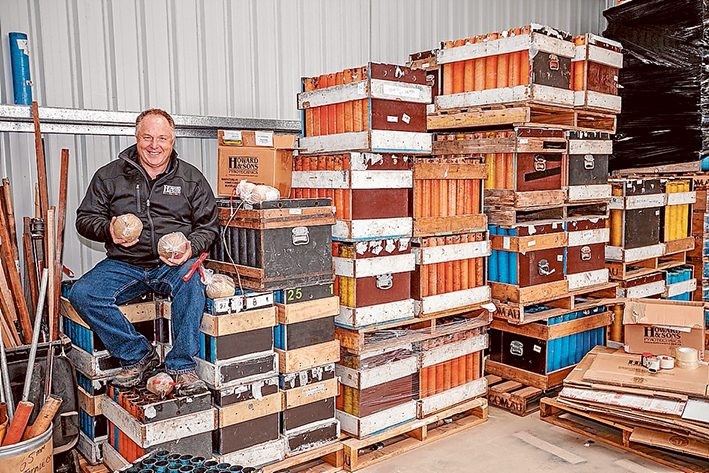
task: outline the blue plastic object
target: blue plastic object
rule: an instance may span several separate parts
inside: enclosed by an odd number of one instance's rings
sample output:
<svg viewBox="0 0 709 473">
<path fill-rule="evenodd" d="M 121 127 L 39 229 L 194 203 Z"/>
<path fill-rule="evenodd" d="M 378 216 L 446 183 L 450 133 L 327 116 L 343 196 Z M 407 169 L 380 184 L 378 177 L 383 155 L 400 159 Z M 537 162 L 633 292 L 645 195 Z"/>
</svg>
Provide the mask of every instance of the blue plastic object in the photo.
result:
<svg viewBox="0 0 709 473">
<path fill-rule="evenodd" d="M 30 105 L 32 102 L 32 92 L 31 88 L 32 82 L 30 77 L 29 58 L 29 51 L 26 33 L 12 32 L 9 35 L 11 65 L 13 82 L 14 99 L 14 103 L 20 105 Z"/>
</svg>

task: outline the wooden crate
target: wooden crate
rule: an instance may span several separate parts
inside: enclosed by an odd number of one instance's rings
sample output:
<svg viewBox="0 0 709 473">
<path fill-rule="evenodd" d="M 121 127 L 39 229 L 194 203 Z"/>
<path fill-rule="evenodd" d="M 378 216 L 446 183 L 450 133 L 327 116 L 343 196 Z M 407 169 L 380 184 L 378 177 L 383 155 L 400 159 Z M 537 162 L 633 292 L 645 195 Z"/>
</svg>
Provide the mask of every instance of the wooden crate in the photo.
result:
<svg viewBox="0 0 709 473">
<path fill-rule="evenodd" d="M 623 257 L 629 258 L 633 261 L 626 262 L 618 261 L 606 261 L 606 266 L 609 271 L 610 279 L 620 281 L 627 280 L 665 270 L 686 264 L 688 251 L 685 249 L 694 245 L 694 241 L 691 237 L 686 239 L 675 240 L 675 247 L 679 247 L 680 251 L 673 253 L 667 253 L 667 246 L 662 243 L 659 249 L 655 246 L 636 249 L 632 253 L 628 252 L 622 252 Z M 686 245 L 682 251 L 680 244 Z M 647 255 L 659 254 L 660 255 L 647 257 Z M 606 256 L 608 260 L 608 254 L 606 251 Z"/>
<path fill-rule="evenodd" d="M 562 404 L 555 399 L 550 398 L 541 400 L 540 416 L 541 420 L 584 436 L 641 456 L 686 473 L 705 473 L 709 471 L 709 463 L 705 460 L 683 454 L 678 454 L 633 442 L 631 438 L 634 428 L 619 422 L 594 414 L 582 411 Z"/>
<path fill-rule="evenodd" d="M 513 325 L 506 321 L 494 320 L 490 328 L 490 356 L 486 366 L 487 372 L 543 390 L 559 385 L 568 373 L 593 346 L 605 344 L 605 328 L 611 324 L 612 312 L 603 305 L 552 318 L 546 323 L 541 322 Z"/>
<path fill-rule="evenodd" d="M 411 273 L 415 267 L 415 255 L 411 253 L 410 239 L 380 239 L 353 243 L 337 242 L 333 243 L 334 262 L 340 301 L 340 312 L 335 319 L 337 324 L 354 328 L 359 328 L 385 322 L 413 318 L 413 301 L 411 297 Z"/>
<path fill-rule="evenodd" d="M 412 284 L 411 289 L 416 317 L 425 318 L 440 314 L 451 314 L 468 312 L 490 301 L 490 292 L 485 283 L 484 258 L 490 255 L 490 245 L 484 232 L 472 234 L 453 235 L 445 237 L 426 237 L 414 239 L 412 251 L 415 256 L 416 267 L 412 275 Z"/>
<path fill-rule="evenodd" d="M 575 49 L 575 55 L 572 60 L 571 69 L 572 73 L 571 82 L 574 93 L 574 106 L 584 109 L 616 113 L 621 113 L 621 99 L 618 95 L 618 76 L 623 64 L 622 45 L 618 42 L 590 33 L 574 37 Z"/>
<path fill-rule="evenodd" d="M 447 156 L 454 153 L 451 149 L 442 149 L 438 143 L 449 143 L 449 141 L 435 141 L 436 156 L 431 158 L 416 158 L 413 163 L 413 186 L 410 211 L 413 218 L 413 236 L 418 237 L 454 233 L 485 231 L 487 219 L 482 215 L 483 201 L 483 181 L 488 175 L 487 166 L 479 156 L 467 158 Z"/>
<path fill-rule="evenodd" d="M 489 374 L 485 376 L 488 381 L 488 401 L 491 405 L 505 409 L 516 415 L 524 417 L 535 412 L 539 411 L 542 397 L 553 397 L 558 393 L 559 389 L 551 389 L 546 391 L 532 386 L 528 386 L 517 381 L 509 380 L 497 375 Z"/>
<path fill-rule="evenodd" d="M 612 142 L 608 133 L 604 132 L 596 132 L 569 130 L 566 132 L 568 140 L 568 161 L 566 182 L 568 186 L 567 193 L 567 202 L 571 203 L 588 201 L 611 200 L 611 187 L 608 183 L 608 165 L 609 157 L 612 153 Z"/>
<path fill-rule="evenodd" d="M 568 33 L 537 25 L 532 25 L 498 34 L 494 33 L 469 40 L 448 41 L 437 53 L 437 63 L 443 68 L 443 93 L 435 98 L 436 108 L 446 109 L 493 104 L 504 104 L 533 101 L 537 103 L 573 106 L 574 96 L 570 87 L 571 61 L 574 55 L 574 46 Z M 484 81 L 465 81 L 464 76 L 466 68 L 473 78 L 487 76 Z M 498 65 L 498 60 L 504 64 L 514 63 L 510 74 L 498 75 L 496 71 L 501 70 L 507 73 L 507 67 Z"/>
<path fill-rule="evenodd" d="M 438 414 L 408 422 L 383 432 L 364 439 L 348 439 L 343 441 L 345 470 L 353 472 L 392 457 L 482 423 L 486 421 L 488 410 L 487 401 L 483 398 L 478 398 L 461 404 Z M 384 444 L 384 448 L 374 449 L 368 448 L 379 443 Z"/>
<path fill-rule="evenodd" d="M 431 88 L 426 83 L 426 73 L 422 70 L 415 70 L 405 66 L 389 64 L 370 63 L 364 67 L 308 78 L 302 78 L 302 92 L 297 95 L 297 108 L 303 111 L 305 141 L 301 139 L 300 146 L 313 153 L 310 139 L 324 136 L 341 135 L 366 131 L 392 131 L 413 133 L 426 131 L 425 124 L 426 105 L 431 103 Z"/>
<path fill-rule="evenodd" d="M 328 283 L 332 281 L 332 257 L 329 248 L 331 237 L 331 226 L 336 222 L 329 199 L 281 199 L 253 205 L 253 209 L 247 210 L 238 203 L 232 209 L 228 200 L 220 203 L 219 215 L 222 236 L 212 248 L 211 259 L 206 262 L 207 267 L 229 274 L 239 273 L 242 286 L 252 290 L 283 289 L 303 285 Z M 287 253 L 290 257 L 282 258 Z"/>
<path fill-rule="evenodd" d="M 294 169 L 292 175 L 293 189 L 291 195 L 296 198 L 305 197 L 330 197 L 334 206 L 337 222 L 333 228 L 334 239 L 349 240 L 403 236 L 411 236 L 411 220 L 409 212 L 410 200 L 410 190 L 412 186 L 412 172 L 409 167 L 414 157 L 388 153 L 367 153 L 352 152 L 342 154 L 317 156 L 301 155 L 294 159 Z"/>
</svg>

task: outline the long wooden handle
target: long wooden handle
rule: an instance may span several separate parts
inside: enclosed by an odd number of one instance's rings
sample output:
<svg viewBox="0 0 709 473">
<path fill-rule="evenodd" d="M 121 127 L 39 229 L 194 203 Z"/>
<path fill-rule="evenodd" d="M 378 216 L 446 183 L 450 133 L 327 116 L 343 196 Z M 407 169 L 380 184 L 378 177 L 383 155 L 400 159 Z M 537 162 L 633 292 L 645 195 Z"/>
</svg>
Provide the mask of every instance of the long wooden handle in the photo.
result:
<svg viewBox="0 0 709 473">
<path fill-rule="evenodd" d="M 19 321 L 21 326 L 25 342 L 29 343 L 32 338 L 33 330 L 27 306 L 24 297 L 23 290 L 19 274 L 10 245 L 2 244 L 0 248 L 5 266 L 9 279 L 10 289 L 15 300 L 15 304 L 17 308 Z M 10 241 L 5 214 L 0 205 L 0 241 L 5 242 Z"/>
<path fill-rule="evenodd" d="M 69 154 L 69 149 L 62 149 L 61 155 L 60 182 L 59 198 L 56 212 L 57 223 L 55 256 L 54 261 L 55 267 L 53 276 L 54 280 L 53 291 L 52 295 L 54 311 L 51 315 L 52 319 L 52 340 L 57 340 L 59 331 L 59 317 L 58 310 L 61 291 L 61 282 L 63 262 L 63 253 L 66 214 L 68 178 Z"/>
<path fill-rule="evenodd" d="M 1 446 L 13 445 L 21 441 L 30 416 L 34 407 L 34 403 L 27 401 L 20 401 L 16 409 L 12 420 L 9 425 L 4 439 Z"/>
<path fill-rule="evenodd" d="M 62 403 L 62 399 L 55 395 L 50 395 L 40 411 L 35 421 L 31 426 L 27 428 L 22 440 L 28 440 L 37 437 L 46 431 L 53 420 L 58 410 Z"/>
</svg>

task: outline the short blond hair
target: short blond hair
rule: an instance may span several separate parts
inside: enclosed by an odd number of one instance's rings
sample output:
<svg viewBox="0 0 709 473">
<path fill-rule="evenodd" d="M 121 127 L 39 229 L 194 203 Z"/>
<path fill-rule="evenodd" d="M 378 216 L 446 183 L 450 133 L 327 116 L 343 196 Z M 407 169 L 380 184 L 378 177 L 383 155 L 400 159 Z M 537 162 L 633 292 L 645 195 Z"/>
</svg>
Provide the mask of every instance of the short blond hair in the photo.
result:
<svg viewBox="0 0 709 473">
<path fill-rule="evenodd" d="M 173 119 L 170 114 L 165 111 L 161 109 L 149 109 L 140 113 L 136 119 L 136 136 L 137 136 L 140 124 L 145 117 L 151 115 L 157 115 L 165 118 L 171 127 L 173 136 L 175 136 L 175 124 Z"/>
</svg>

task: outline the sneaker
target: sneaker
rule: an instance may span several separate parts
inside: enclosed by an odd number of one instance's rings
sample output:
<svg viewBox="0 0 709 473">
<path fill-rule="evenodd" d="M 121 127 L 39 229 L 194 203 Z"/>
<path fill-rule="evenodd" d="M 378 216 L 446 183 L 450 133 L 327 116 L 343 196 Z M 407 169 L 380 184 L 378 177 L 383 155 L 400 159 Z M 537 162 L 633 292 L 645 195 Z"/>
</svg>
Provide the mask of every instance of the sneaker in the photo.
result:
<svg viewBox="0 0 709 473">
<path fill-rule="evenodd" d="M 201 394 L 207 392 L 207 385 L 196 375 L 195 371 L 190 371 L 190 372 L 179 374 L 175 376 L 175 382 L 179 384 L 177 388 L 177 396 L 189 396 Z"/>
<path fill-rule="evenodd" d="M 160 359 L 155 349 L 151 347 L 150 353 L 140 362 L 129 368 L 123 368 L 113 379 L 112 384 L 117 387 L 122 388 L 130 388 L 138 385 L 144 382 L 147 373 L 158 367 L 160 363 Z"/>
</svg>

